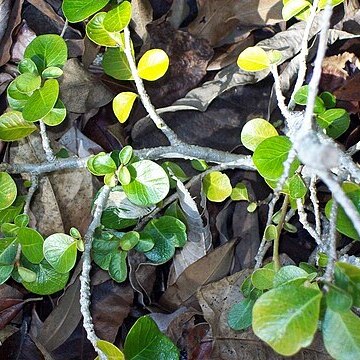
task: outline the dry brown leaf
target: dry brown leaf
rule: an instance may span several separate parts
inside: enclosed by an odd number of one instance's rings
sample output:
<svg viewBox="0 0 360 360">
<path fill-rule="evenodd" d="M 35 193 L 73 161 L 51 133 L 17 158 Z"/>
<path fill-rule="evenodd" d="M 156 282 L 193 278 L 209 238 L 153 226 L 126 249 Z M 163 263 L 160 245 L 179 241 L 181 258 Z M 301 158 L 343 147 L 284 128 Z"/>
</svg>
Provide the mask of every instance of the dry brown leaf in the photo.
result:
<svg viewBox="0 0 360 360">
<path fill-rule="evenodd" d="M 69 59 L 63 68 L 64 74 L 60 81 L 61 98 L 65 105 L 68 111 L 76 113 L 85 113 L 90 110 L 101 107 L 113 100 L 113 95 L 101 82 L 97 77 L 93 75 L 84 68 L 77 59 Z"/>
<path fill-rule="evenodd" d="M 149 0 L 137 0 L 132 2 L 132 19 L 133 29 L 142 40 L 145 41 L 147 33 L 146 26 L 148 24 L 153 20 L 153 11 Z"/>
<path fill-rule="evenodd" d="M 227 323 L 228 312 L 233 305 L 243 299 L 243 297 L 239 290 L 240 286 L 247 276 L 251 273 L 251 269 L 245 269 L 221 280 L 202 287 L 197 291 L 197 296 L 205 318 L 210 325 L 212 330 L 213 344 L 213 353 L 209 359 L 226 360 L 240 359 L 245 360 L 252 360 L 256 359 L 263 360 L 279 360 L 285 358 L 277 354 L 269 347 L 255 336 L 251 329 L 244 331 L 235 331 L 230 328 Z M 329 360 L 331 359 L 326 352 L 319 337 L 318 336 L 310 347 L 301 351 L 297 355 L 286 359 L 309 360 Z"/>
<path fill-rule="evenodd" d="M 195 298 L 196 291 L 202 286 L 211 282 L 219 280 L 228 274 L 231 264 L 235 242 L 231 241 L 216 249 L 207 255 L 191 265 L 184 271 L 173 285 L 169 287 L 160 299 L 159 303 L 166 308 L 173 311 L 182 305 L 189 306 L 197 306 L 197 302 Z"/>
<path fill-rule="evenodd" d="M 211 0 L 197 0 L 199 12 L 197 18 L 189 25 L 189 32 L 197 37 L 207 39 L 212 46 L 216 46 L 223 39 L 233 32 L 237 27 L 244 28 L 245 32 L 258 27 L 275 24 L 282 20 L 281 9 L 282 11 L 282 2 L 277 0 Z"/>
<path fill-rule="evenodd" d="M 11 61 L 16 63 L 23 59 L 25 50 L 26 48 L 29 44 L 36 36 L 35 32 L 34 32 L 30 29 L 25 21 L 23 21 L 17 33 L 16 39 L 12 47 L 11 52 Z"/>
</svg>

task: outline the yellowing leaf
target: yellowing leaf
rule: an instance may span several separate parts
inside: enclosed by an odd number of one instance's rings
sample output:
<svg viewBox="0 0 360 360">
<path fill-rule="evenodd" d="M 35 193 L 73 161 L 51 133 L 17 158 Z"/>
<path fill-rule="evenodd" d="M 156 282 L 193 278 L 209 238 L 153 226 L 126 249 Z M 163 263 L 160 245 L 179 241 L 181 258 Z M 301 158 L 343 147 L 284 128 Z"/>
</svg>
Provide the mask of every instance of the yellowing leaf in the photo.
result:
<svg viewBox="0 0 360 360">
<path fill-rule="evenodd" d="M 128 118 L 132 109 L 133 105 L 134 102 L 138 95 L 132 92 L 120 92 L 113 100 L 113 110 L 115 114 L 115 115 L 120 122 L 120 123 L 124 123 Z"/>
<path fill-rule="evenodd" d="M 98 340 L 97 342 L 97 346 L 106 356 L 108 360 L 125 360 L 124 354 L 114 345 L 112 343 L 102 340 Z M 100 359 L 99 355 L 95 360 L 99 360 Z"/>
<path fill-rule="evenodd" d="M 231 195 L 232 191 L 232 187 L 229 179 L 227 175 L 217 171 L 215 171 L 206 175 L 203 180 L 203 188 L 207 198 L 211 201 L 216 202 L 221 202 Z"/>
<path fill-rule="evenodd" d="M 266 52 L 262 48 L 254 46 L 255 47 L 250 47 L 244 50 L 239 56 L 237 61 L 237 65 L 243 70 L 248 71 L 258 71 L 266 69 L 270 67 L 270 61 Z"/>
<path fill-rule="evenodd" d="M 140 77 L 146 80 L 154 81 L 162 77 L 166 72 L 169 66 L 169 59 L 167 55 L 164 50 L 158 49 L 151 49 L 144 54 L 141 58 L 138 64 L 138 73 Z"/>
</svg>

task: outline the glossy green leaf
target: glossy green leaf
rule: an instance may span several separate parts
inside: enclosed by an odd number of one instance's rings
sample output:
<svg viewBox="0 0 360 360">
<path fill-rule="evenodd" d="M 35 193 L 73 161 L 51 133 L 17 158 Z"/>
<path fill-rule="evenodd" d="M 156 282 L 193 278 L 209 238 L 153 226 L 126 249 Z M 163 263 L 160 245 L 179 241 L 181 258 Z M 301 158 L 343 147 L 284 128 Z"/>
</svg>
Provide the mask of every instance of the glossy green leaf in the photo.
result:
<svg viewBox="0 0 360 360">
<path fill-rule="evenodd" d="M 335 285 L 345 291 L 352 296 L 354 306 L 360 307 L 360 269 L 353 265 L 346 263 L 341 262 L 337 262 L 335 266 Z"/>
<path fill-rule="evenodd" d="M 26 121 L 33 122 L 41 119 L 45 117 L 54 107 L 57 101 L 59 93 L 59 83 L 54 79 L 50 79 L 45 81 L 43 87 L 37 90 L 33 93 L 24 107 L 22 112 L 23 116 Z"/>
<path fill-rule="evenodd" d="M 15 79 L 15 83 L 18 91 L 21 93 L 27 94 L 31 93 L 37 89 L 40 88 L 41 84 L 41 77 L 38 75 L 31 73 L 25 73 L 20 75 Z"/>
<path fill-rule="evenodd" d="M 12 222 L 14 221 L 15 217 L 21 213 L 24 206 L 24 198 L 20 196 L 18 196 L 12 205 L 3 210 L 0 210 L 0 224 Z"/>
<path fill-rule="evenodd" d="M 251 280 L 254 287 L 260 290 L 264 290 L 269 289 L 273 287 L 273 282 L 275 274 L 275 272 L 273 269 L 265 268 L 261 268 L 254 271 L 251 276 Z"/>
<path fill-rule="evenodd" d="M 131 3 L 128 1 L 124 1 L 118 5 L 107 13 L 104 22 L 104 26 L 107 31 L 112 32 L 118 32 L 123 30 L 130 23 L 131 17 Z"/>
<path fill-rule="evenodd" d="M 350 124 L 350 115 L 345 109 L 335 108 L 327 110 L 323 113 L 318 115 L 316 119 L 321 128 L 325 129 L 327 135 L 335 139 L 342 135 L 349 128 Z"/>
<path fill-rule="evenodd" d="M 5 141 L 14 141 L 19 140 L 29 135 L 34 132 L 38 128 L 33 124 L 28 122 L 23 119 L 21 112 L 15 111 L 9 111 L 0 116 L 0 140 Z"/>
<path fill-rule="evenodd" d="M 113 280 L 117 281 L 118 282 L 122 282 L 126 280 L 127 276 L 127 265 L 126 261 L 127 253 L 126 251 L 116 250 L 118 251 L 113 252 L 109 263 L 109 274 Z"/>
<path fill-rule="evenodd" d="M 45 295 L 52 294 L 65 288 L 67 282 L 69 277 L 69 273 L 62 274 L 57 272 L 53 267 L 44 260 L 39 264 L 33 264 L 29 262 L 22 262 L 24 267 L 32 271 L 36 274 L 36 280 L 32 282 L 22 281 L 23 286 L 29 291 L 33 293 L 41 295 Z"/>
<path fill-rule="evenodd" d="M 118 80 L 132 80 L 132 74 L 125 54 L 123 50 L 119 48 L 108 48 L 104 55 L 102 63 L 104 72 L 108 75 Z"/>
<path fill-rule="evenodd" d="M 119 243 L 120 245 L 120 239 L 109 232 L 103 231 L 102 232 L 99 228 L 95 233 L 93 242 L 93 246 L 92 251 L 93 259 L 97 265 L 101 267 L 104 270 L 108 271 L 113 254 L 118 253 Z"/>
<path fill-rule="evenodd" d="M 87 163 L 87 167 L 91 173 L 92 173 L 97 176 L 100 176 L 113 173 L 116 169 L 116 165 L 114 161 L 109 154 L 103 153 L 105 152 L 100 152 L 100 153 L 89 159 Z"/>
<path fill-rule="evenodd" d="M 68 272 L 74 267 L 76 260 L 77 252 L 77 248 L 76 243 L 72 237 L 68 235 L 60 233 L 56 233 L 46 238 L 43 245 L 43 250 L 45 258 L 52 267 L 58 272 L 63 274 Z"/>
<path fill-rule="evenodd" d="M 206 175 L 203 179 L 203 189 L 207 198 L 211 201 L 216 202 L 221 202 L 231 195 L 232 191 L 232 187 L 229 179 L 227 175 L 222 173 L 218 171 L 214 171 Z"/>
<path fill-rule="evenodd" d="M 131 111 L 133 107 L 134 102 L 136 99 L 138 95 L 132 92 L 121 92 L 114 98 L 112 104 L 114 113 L 117 119 L 118 119 L 120 123 L 124 123 L 129 117 Z"/>
<path fill-rule="evenodd" d="M 282 11 L 282 16 L 285 21 L 287 21 L 298 14 L 305 9 L 311 6 L 311 2 L 304 0 L 286 0 L 282 2 L 284 5 Z"/>
<path fill-rule="evenodd" d="M 338 360 L 343 360 L 358 359 L 360 352 L 360 318 L 349 310 L 345 312 L 335 312 L 328 308 L 327 308 L 322 326 L 323 338 L 325 348 L 332 357 Z"/>
<path fill-rule="evenodd" d="M 8 173 L 4 172 L 0 172 L 0 210 L 6 209 L 7 208 L 12 205 L 16 198 L 17 194 L 17 188 L 15 183 L 11 176 Z"/>
<path fill-rule="evenodd" d="M 161 166 L 149 160 L 142 160 L 129 165 L 128 168 L 132 177 L 132 181 L 127 185 L 123 185 L 123 189 L 130 201 L 139 206 L 147 206 L 155 204 L 159 202 L 165 198 L 169 191 L 169 180 L 166 173 Z"/>
<path fill-rule="evenodd" d="M 321 291 L 303 286 L 285 285 L 274 289 L 263 294 L 256 302 L 253 309 L 253 330 L 255 335 L 272 347 L 275 351 L 282 355 L 287 356 L 293 355 L 298 352 L 301 348 L 309 346 L 312 342 L 317 329 L 320 310 L 320 303 L 322 295 Z"/>
<path fill-rule="evenodd" d="M 63 0 L 62 7 L 65 16 L 71 23 L 75 22 L 79 22 L 87 18 L 95 13 L 100 10 L 108 4 L 110 0 Z"/>
<path fill-rule="evenodd" d="M 5 223 L 1 225 L 1 233 L 6 237 L 12 237 L 16 236 L 20 228 L 14 224 L 10 223 Z"/>
<path fill-rule="evenodd" d="M 240 182 L 238 183 L 237 183 L 235 187 L 232 189 L 231 198 L 234 201 L 240 201 L 242 200 L 249 201 L 249 197 L 247 188 L 245 184 Z"/>
<path fill-rule="evenodd" d="M 266 52 L 261 47 L 256 46 L 252 47 L 247 47 L 239 56 L 237 60 L 237 64 L 242 70 L 251 72 L 264 70 L 270 68 L 270 61 L 268 56 Z"/>
<path fill-rule="evenodd" d="M 264 178 L 275 181 L 279 179 L 283 172 L 283 164 L 287 159 L 292 146 L 290 139 L 284 136 L 276 136 L 263 140 L 257 147 L 253 155 L 253 161 L 258 171 Z M 291 166 L 289 175 L 292 175 L 299 165 L 299 161 L 295 160 Z"/>
<path fill-rule="evenodd" d="M 191 165 L 194 169 L 202 172 L 203 171 L 207 170 L 209 167 L 205 160 L 197 159 L 193 159 L 195 160 L 191 160 Z"/>
<path fill-rule="evenodd" d="M 318 9 L 323 9 L 325 8 L 327 4 L 327 0 L 320 0 L 318 4 Z M 338 5 L 344 2 L 344 0 L 331 0 L 331 6 L 333 6 L 333 7 Z"/>
<path fill-rule="evenodd" d="M 179 165 L 171 161 L 166 161 L 161 164 L 161 165 L 168 175 L 169 176 L 170 186 L 172 189 L 176 188 L 176 180 L 172 177 L 174 176 L 179 180 L 183 182 L 188 180 L 189 178 L 183 170 Z"/>
<path fill-rule="evenodd" d="M 278 272 L 276 272 L 273 283 L 274 287 L 278 287 L 283 285 L 296 284 L 302 284 L 306 281 L 308 277 L 308 273 L 304 270 L 296 266 L 291 265 L 287 265 L 280 268 Z"/>
<path fill-rule="evenodd" d="M 309 90 L 309 86 L 307 85 L 303 85 L 297 92 L 294 97 L 295 102 L 300 105 L 306 105 L 307 103 L 308 94 Z M 314 109 L 314 113 L 319 114 L 323 113 L 326 109 L 323 101 L 320 97 L 316 96 L 315 100 Z"/>
<path fill-rule="evenodd" d="M 14 224 L 19 227 L 27 227 L 29 223 L 30 219 L 28 215 L 26 214 L 21 214 L 17 216 L 16 216 L 14 220 Z"/>
<path fill-rule="evenodd" d="M 178 202 L 179 201 L 175 201 L 167 207 L 164 214 L 165 215 L 171 216 L 176 218 L 183 222 L 186 226 L 187 224 L 187 220 L 186 216 L 184 212 L 180 206 Z"/>
<path fill-rule="evenodd" d="M 131 231 L 127 233 L 120 239 L 120 245 L 123 250 L 128 251 L 135 247 L 138 243 L 140 239 L 140 236 L 138 232 L 135 231 Z"/>
<path fill-rule="evenodd" d="M 331 285 L 327 293 L 326 294 L 326 301 L 327 305 L 332 311 L 339 312 L 345 312 L 351 309 L 353 302 L 352 296 L 342 289 L 333 285 Z"/>
<path fill-rule="evenodd" d="M 169 360 L 179 360 L 180 358 L 179 351 L 169 338 L 162 334 L 153 320 L 148 316 L 143 316 L 138 319 L 130 330 L 126 338 L 124 346 L 124 353 L 127 360 L 160 360 L 164 359 Z"/>
<path fill-rule="evenodd" d="M 360 240 L 360 235 L 358 234 L 351 221 L 341 206 L 339 206 L 337 215 L 336 226 L 337 231 L 355 240 Z M 347 196 L 352 202 L 355 206 L 355 207 L 360 213 L 360 188 L 359 190 L 351 191 L 349 192 L 345 191 Z M 333 201 L 331 198 L 326 205 L 325 210 L 326 216 L 329 220 Z"/>
<path fill-rule="evenodd" d="M 43 260 L 44 256 L 43 252 L 43 248 L 44 240 L 41 234 L 35 230 L 30 228 L 21 228 L 18 233 L 17 238 L 22 247 L 22 253 L 31 263 L 38 264 Z"/>
<path fill-rule="evenodd" d="M 127 145 L 120 151 L 119 155 L 119 159 L 121 163 L 121 164 L 126 165 L 129 163 L 133 155 L 133 149 L 131 146 Z"/>
<path fill-rule="evenodd" d="M 9 84 L 9 85 L 7 89 L 7 100 L 9 104 L 9 105 L 13 110 L 17 110 L 22 111 L 24 107 L 27 103 L 30 97 L 29 95 L 19 92 L 16 86 L 16 79 Z"/>
<path fill-rule="evenodd" d="M 150 81 L 154 81 L 164 76 L 168 69 L 169 65 L 169 58 L 165 51 L 158 49 L 152 49 L 147 51 L 146 51 L 139 61 L 137 67 L 138 71 L 138 75 L 143 79 Z"/>
<path fill-rule="evenodd" d="M 33 272 L 33 271 L 21 266 L 20 265 L 17 269 L 19 275 L 23 281 L 29 282 L 33 282 L 36 280 L 37 276 L 35 272 Z"/>
<path fill-rule="evenodd" d="M 14 267 L 14 265 L 0 265 L 0 285 L 1 285 L 7 281 L 10 277 Z"/>
<path fill-rule="evenodd" d="M 322 92 L 319 96 L 323 101 L 325 106 L 327 109 L 334 108 L 336 105 L 336 98 L 332 93 L 325 91 L 326 92 Z"/>
<path fill-rule="evenodd" d="M 58 35 L 52 34 L 44 34 L 46 35 L 41 35 L 35 38 L 27 47 L 24 54 L 24 58 L 31 59 L 36 65 L 40 74 L 45 69 L 53 66 L 61 68 L 67 60 L 67 46 L 63 38 Z"/>
<path fill-rule="evenodd" d="M 171 259 L 175 252 L 175 248 L 184 246 L 187 239 L 185 224 L 173 217 L 167 216 L 163 216 L 159 218 L 151 220 L 145 227 L 140 234 L 140 245 L 143 245 L 143 242 L 151 243 L 151 240 L 154 244 L 153 248 L 145 254 L 148 259 L 155 263 L 164 263 Z"/>
<path fill-rule="evenodd" d="M 11 265 L 14 263 L 18 247 L 17 237 L 6 237 L 4 238 L 0 238 L 0 265 Z"/>
<path fill-rule="evenodd" d="M 241 141 L 244 146 L 249 150 L 254 151 L 259 144 L 264 140 L 268 138 L 273 137 L 278 135 L 278 133 L 274 126 L 269 122 L 263 119 L 259 118 L 255 118 L 247 122 L 244 126 L 241 132 Z"/>
<path fill-rule="evenodd" d="M 90 20 L 86 26 L 86 33 L 89 39 L 95 43 L 101 46 L 114 47 L 118 47 L 122 40 L 120 33 L 116 33 L 110 32 L 106 30 L 104 24 L 104 20 L 107 14 L 105 11 L 98 13 Z"/>
<path fill-rule="evenodd" d="M 58 99 L 55 105 L 46 116 L 41 119 L 46 125 L 51 126 L 56 126 L 60 124 L 65 120 L 67 113 L 65 106 L 62 101 Z"/>
<path fill-rule="evenodd" d="M 255 301 L 248 298 L 249 299 L 244 299 L 238 303 L 232 306 L 229 312 L 228 317 L 228 323 L 230 327 L 234 330 L 244 330 L 251 326 L 252 322 L 252 311 Z"/>
<path fill-rule="evenodd" d="M 42 75 L 42 77 L 46 79 L 50 78 L 54 78 L 54 79 L 58 78 L 63 75 L 63 70 L 60 68 L 55 66 L 51 66 L 43 70 Z"/>
<path fill-rule="evenodd" d="M 117 347 L 111 343 L 103 340 L 97 340 L 97 347 L 106 355 L 107 359 L 108 360 L 125 360 L 124 354 Z M 99 355 L 95 360 L 100 360 L 100 359 Z"/>
<path fill-rule="evenodd" d="M 116 173 L 107 173 L 109 174 L 105 174 L 103 181 L 104 181 L 104 184 L 110 187 L 115 187 L 118 183 L 117 179 L 118 179 L 115 174 Z"/>
<path fill-rule="evenodd" d="M 307 187 L 304 181 L 300 175 L 296 174 L 290 178 L 289 183 L 289 193 L 291 198 L 296 199 L 305 197 L 305 196 L 307 192 Z"/>
<path fill-rule="evenodd" d="M 32 73 L 38 75 L 38 71 L 35 63 L 30 59 L 25 58 L 20 61 L 18 65 L 18 69 L 21 74 L 28 73 Z"/>
</svg>

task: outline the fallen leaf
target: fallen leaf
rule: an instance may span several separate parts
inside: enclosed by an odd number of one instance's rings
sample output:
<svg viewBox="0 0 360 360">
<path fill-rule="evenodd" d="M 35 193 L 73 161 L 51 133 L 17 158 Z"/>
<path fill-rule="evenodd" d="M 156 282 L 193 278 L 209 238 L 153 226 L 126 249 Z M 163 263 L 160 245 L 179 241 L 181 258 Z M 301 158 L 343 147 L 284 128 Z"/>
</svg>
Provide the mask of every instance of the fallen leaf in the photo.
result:
<svg viewBox="0 0 360 360">
<path fill-rule="evenodd" d="M 142 40 L 144 43 L 147 34 L 146 25 L 150 23 L 153 19 L 153 11 L 149 0 L 137 0 L 132 3 L 132 17 L 133 29 Z"/>
<path fill-rule="evenodd" d="M 24 304 L 23 294 L 14 288 L 3 283 L 0 287 L 0 330 L 4 329 L 17 315 L 21 311 Z"/>
<path fill-rule="evenodd" d="M 216 249 L 188 267 L 184 271 L 173 285 L 167 288 L 167 289 L 160 299 L 159 303 L 165 308 L 173 311 L 181 306 L 197 306 L 197 302 L 195 298 L 196 291 L 203 285 L 220 279 L 228 274 L 231 264 L 235 242 L 231 241 Z"/>
<path fill-rule="evenodd" d="M 197 0 L 198 8 L 198 14 L 196 18 L 190 25 L 188 29 L 190 33 L 197 37 L 203 38 L 208 40 L 212 46 L 216 47 L 219 42 L 233 32 L 237 27 L 244 28 L 246 33 L 249 30 L 266 25 L 271 25 L 282 21 L 282 17 L 281 13 L 282 7 L 282 3 L 277 0 L 259 0 L 255 2 L 251 0 L 239 0 L 235 1 L 231 0 Z"/>
<path fill-rule="evenodd" d="M 16 36 L 16 39 L 11 49 L 11 61 L 17 63 L 24 58 L 24 53 L 26 48 L 30 43 L 36 36 L 35 32 L 34 32 L 30 29 L 25 21 L 24 20 L 21 24 Z"/>
</svg>

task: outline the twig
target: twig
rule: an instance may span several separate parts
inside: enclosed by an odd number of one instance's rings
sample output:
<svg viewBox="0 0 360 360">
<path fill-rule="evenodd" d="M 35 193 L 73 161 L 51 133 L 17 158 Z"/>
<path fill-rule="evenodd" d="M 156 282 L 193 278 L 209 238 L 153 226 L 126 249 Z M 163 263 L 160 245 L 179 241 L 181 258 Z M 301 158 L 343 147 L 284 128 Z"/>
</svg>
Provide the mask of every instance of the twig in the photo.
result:
<svg viewBox="0 0 360 360">
<path fill-rule="evenodd" d="M 338 205 L 336 201 L 333 201 L 333 202 L 330 215 L 330 226 L 329 231 L 327 253 L 328 260 L 325 272 L 324 277 L 326 281 L 331 282 L 333 277 L 335 263 L 337 258 L 336 243 L 336 221 L 338 209 Z"/>
<path fill-rule="evenodd" d="M 294 109 L 295 105 L 294 97 L 297 92 L 303 84 L 305 78 L 307 66 L 306 62 L 306 58 L 308 54 L 308 43 L 310 31 L 312 27 L 317 12 L 316 12 L 319 0 L 314 0 L 313 4 L 312 4 L 310 13 L 309 17 L 306 21 L 306 26 L 304 30 L 302 42 L 301 47 L 301 51 L 299 55 L 299 67 L 297 79 L 288 105 L 289 110 L 291 111 Z"/>
<path fill-rule="evenodd" d="M 64 24 L 63 28 L 60 34 L 60 37 L 64 37 L 66 31 L 68 26 L 68 21 L 67 18 Z"/>
<path fill-rule="evenodd" d="M 157 114 L 156 110 L 152 104 L 150 99 L 145 89 L 142 79 L 139 77 L 137 69 L 136 64 L 133 57 L 132 50 L 130 34 L 128 27 L 124 28 L 125 42 L 125 46 L 124 51 L 128 61 L 130 69 L 138 91 L 141 100 L 152 121 L 153 121 L 157 128 L 160 129 L 167 138 L 171 145 L 175 145 L 181 143 L 181 142 L 176 134 L 173 130 L 169 128 L 162 118 Z"/>
<path fill-rule="evenodd" d="M 291 117 L 291 115 L 285 103 L 285 99 L 281 89 L 281 83 L 279 77 L 279 76 L 276 65 L 271 65 L 270 69 L 274 79 L 275 91 L 279 109 L 286 120 Z"/>
<path fill-rule="evenodd" d="M 108 198 L 111 188 L 105 185 L 101 190 L 100 193 L 94 203 L 94 209 L 93 218 L 84 237 L 85 243 L 85 248 L 82 257 L 83 262 L 82 271 L 80 278 L 80 297 L 81 313 L 83 316 L 83 326 L 87 333 L 87 337 L 102 360 L 106 360 L 107 358 L 97 346 L 97 342 L 99 339 L 95 333 L 94 327 L 90 310 L 91 295 L 90 286 L 91 255 L 91 253 L 94 231 L 99 225 L 102 212 Z"/>
<path fill-rule="evenodd" d="M 40 133 L 42 140 L 42 145 L 45 152 L 47 161 L 50 162 L 50 163 L 55 161 L 57 159 L 56 158 L 53 153 L 50 143 L 50 141 L 47 135 L 46 128 L 46 126 L 43 121 L 40 120 L 39 122 L 40 128 Z"/>
<path fill-rule="evenodd" d="M 315 218 L 315 230 L 317 234 L 321 237 L 321 223 L 319 206 L 319 202 L 317 197 L 317 193 L 316 186 L 317 178 L 316 176 L 312 176 L 310 182 L 309 188 L 310 194 L 310 199 L 313 205 Z"/>
</svg>

